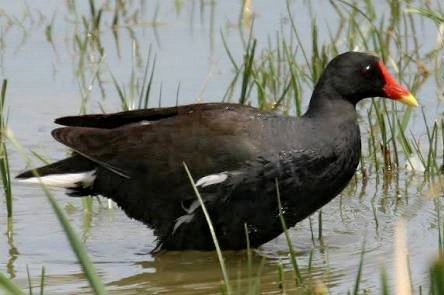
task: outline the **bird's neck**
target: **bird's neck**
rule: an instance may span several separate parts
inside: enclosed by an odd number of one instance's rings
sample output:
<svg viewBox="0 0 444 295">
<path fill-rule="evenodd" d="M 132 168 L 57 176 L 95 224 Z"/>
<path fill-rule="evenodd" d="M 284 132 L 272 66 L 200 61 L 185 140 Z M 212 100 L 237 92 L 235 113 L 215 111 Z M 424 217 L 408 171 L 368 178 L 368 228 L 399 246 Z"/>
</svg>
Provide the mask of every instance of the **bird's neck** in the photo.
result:
<svg viewBox="0 0 444 295">
<path fill-rule="evenodd" d="M 307 110 L 303 117 L 319 117 L 344 116 L 348 114 L 356 115 L 355 104 L 351 102 L 351 100 L 344 97 L 340 94 L 331 86 L 325 81 L 321 79 L 315 87 Z"/>
</svg>

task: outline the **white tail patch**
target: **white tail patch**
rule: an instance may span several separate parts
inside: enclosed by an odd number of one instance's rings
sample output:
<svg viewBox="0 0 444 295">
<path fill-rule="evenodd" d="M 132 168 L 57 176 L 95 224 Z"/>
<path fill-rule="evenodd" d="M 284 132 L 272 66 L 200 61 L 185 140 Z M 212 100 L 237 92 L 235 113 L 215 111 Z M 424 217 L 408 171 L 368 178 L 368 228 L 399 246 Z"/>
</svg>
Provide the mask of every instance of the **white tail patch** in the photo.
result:
<svg viewBox="0 0 444 295">
<path fill-rule="evenodd" d="M 19 181 L 23 183 L 38 184 L 43 183 L 44 185 L 63 188 L 73 188 L 81 186 L 85 188 L 90 187 L 93 183 L 96 177 L 95 172 L 97 171 L 94 170 L 90 171 L 78 173 L 58 174 L 53 174 L 47 175 L 40 177 L 35 177 L 24 179 L 19 179 Z"/>
</svg>

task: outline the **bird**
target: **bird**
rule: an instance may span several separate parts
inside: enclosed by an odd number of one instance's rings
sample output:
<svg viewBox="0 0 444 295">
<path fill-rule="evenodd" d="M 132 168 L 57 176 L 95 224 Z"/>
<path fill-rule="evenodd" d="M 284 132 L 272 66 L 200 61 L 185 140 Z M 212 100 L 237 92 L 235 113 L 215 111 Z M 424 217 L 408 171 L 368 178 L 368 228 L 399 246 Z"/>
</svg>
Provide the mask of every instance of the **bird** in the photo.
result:
<svg viewBox="0 0 444 295">
<path fill-rule="evenodd" d="M 378 56 L 363 52 L 345 52 L 335 57 L 328 63 L 315 86 L 306 111 L 301 117 L 294 117 L 241 104 L 229 103 L 205 103 L 127 111 L 107 114 L 95 114 L 61 117 L 54 122 L 64 126 L 53 130 L 52 137 L 72 150 L 72 154 L 66 158 L 48 165 L 21 173 L 16 177 L 23 182 L 66 188 L 68 195 L 78 197 L 100 195 L 113 200 L 130 217 L 143 223 L 153 230 L 158 242 L 153 251 L 190 250 L 210 251 L 216 248 L 201 203 L 206 209 L 221 250 L 240 250 L 248 247 L 257 248 L 280 235 L 283 231 L 281 216 L 288 227 L 292 227 L 329 202 L 345 188 L 355 173 L 361 157 L 361 139 L 356 106 L 363 98 L 384 97 L 412 106 L 418 106 L 417 100 L 406 87 L 398 83 Z M 190 179 L 184 168 L 184 162 L 189 169 L 202 200 L 199 202 Z"/>
</svg>

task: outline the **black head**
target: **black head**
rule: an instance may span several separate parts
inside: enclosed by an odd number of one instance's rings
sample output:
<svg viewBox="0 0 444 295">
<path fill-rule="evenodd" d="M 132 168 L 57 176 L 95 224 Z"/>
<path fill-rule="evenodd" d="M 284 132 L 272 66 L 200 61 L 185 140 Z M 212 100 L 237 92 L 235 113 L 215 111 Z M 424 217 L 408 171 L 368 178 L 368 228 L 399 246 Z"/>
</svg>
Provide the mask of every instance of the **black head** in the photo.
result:
<svg viewBox="0 0 444 295">
<path fill-rule="evenodd" d="M 407 89 L 399 84 L 388 71 L 381 59 L 376 56 L 370 54 L 359 52 L 346 52 L 335 57 L 327 66 L 318 84 L 322 87 L 333 88 L 333 90 L 347 100 L 355 104 L 362 99 L 370 97 L 384 97 L 396 100 L 412 106 L 416 106 L 417 102 Z"/>
</svg>

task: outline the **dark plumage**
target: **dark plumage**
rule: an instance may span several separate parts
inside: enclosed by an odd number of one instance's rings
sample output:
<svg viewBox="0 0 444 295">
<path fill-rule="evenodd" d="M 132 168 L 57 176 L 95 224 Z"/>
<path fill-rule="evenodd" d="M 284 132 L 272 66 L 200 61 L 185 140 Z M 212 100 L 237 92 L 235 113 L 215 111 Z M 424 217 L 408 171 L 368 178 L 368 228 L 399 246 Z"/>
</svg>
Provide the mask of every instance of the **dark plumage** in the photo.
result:
<svg viewBox="0 0 444 295">
<path fill-rule="evenodd" d="M 247 224 L 251 247 L 257 247 L 282 233 L 277 204 L 275 180 L 278 180 L 284 215 L 287 225 L 291 226 L 305 218 L 327 203 L 343 190 L 353 175 L 360 159 L 361 149 L 360 136 L 355 104 L 365 97 L 384 96 L 412 105 L 417 103 L 409 92 L 394 81 L 377 57 L 363 53 L 349 52 L 338 56 L 329 63 L 314 90 L 307 112 L 300 118 L 289 117 L 238 104 L 215 103 L 133 111 L 110 114 L 67 117 L 57 119 L 56 123 L 67 126 L 53 130 L 54 138 L 74 151 L 72 157 L 35 170 L 46 184 L 67 187 L 71 196 L 102 195 L 115 201 L 127 214 L 153 228 L 161 249 L 176 250 L 193 249 L 208 250 L 215 249 L 207 225 L 182 163 L 186 163 L 194 177 L 211 217 L 222 249 L 241 249 L 246 247 L 244 224 Z M 29 170 L 16 177 L 29 182 L 37 182 Z M 69 180 L 56 178 L 69 173 Z"/>
</svg>

